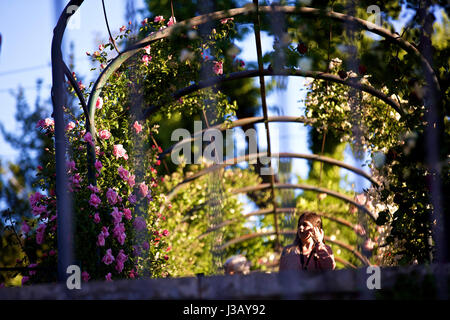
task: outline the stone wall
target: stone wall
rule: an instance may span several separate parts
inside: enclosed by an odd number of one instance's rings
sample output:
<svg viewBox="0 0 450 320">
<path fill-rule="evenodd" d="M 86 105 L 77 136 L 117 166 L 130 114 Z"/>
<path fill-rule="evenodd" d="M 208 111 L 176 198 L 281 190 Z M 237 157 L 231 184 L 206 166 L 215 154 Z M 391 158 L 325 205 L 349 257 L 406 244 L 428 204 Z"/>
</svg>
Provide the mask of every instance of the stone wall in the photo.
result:
<svg viewBox="0 0 450 320">
<path fill-rule="evenodd" d="M 64 284 L 50 284 L 0 289 L 0 299 L 399 299 L 437 299 L 448 299 L 449 295 L 450 265 L 433 265 L 429 266 L 414 266 L 398 268 L 381 268 L 380 289 L 368 290 L 367 285 L 368 274 L 366 267 L 354 270 L 346 269 L 317 273 L 297 272 L 269 273 L 252 273 L 246 276 L 221 276 L 186 278 L 124 280 L 109 282 L 96 282 L 82 283 L 81 290 L 68 290 Z"/>
</svg>

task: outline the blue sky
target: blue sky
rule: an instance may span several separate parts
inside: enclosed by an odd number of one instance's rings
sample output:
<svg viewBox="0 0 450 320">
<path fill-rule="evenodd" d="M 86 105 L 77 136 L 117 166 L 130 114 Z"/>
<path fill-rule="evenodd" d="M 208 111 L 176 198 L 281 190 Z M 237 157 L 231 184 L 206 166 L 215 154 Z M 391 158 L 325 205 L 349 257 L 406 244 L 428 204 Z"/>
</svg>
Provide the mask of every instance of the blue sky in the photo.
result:
<svg viewBox="0 0 450 320">
<path fill-rule="evenodd" d="M 15 90 L 20 86 L 26 88 L 26 98 L 32 108 L 36 94 L 35 85 L 38 78 L 43 79 L 42 98 L 46 99 L 50 97 L 51 76 L 50 59 L 50 51 L 53 28 L 56 22 L 55 0 L 18 0 L 10 1 L 0 0 L 0 32 L 3 38 L 3 42 L 0 55 L 0 95 L 1 107 L 0 120 L 9 131 L 14 131 L 17 125 L 14 119 L 15 107 L 15 98 L 9 93 L 10 89 Z M 103 15 L 101 0 L 86 0 L 74 18 L 74 27 L 67 30 L 65 36 L 65 57 L 68 62 L 69 44 L 73 42 L 75 57 L 76 71 L 79 76 L 84 77 L 84 83 L 94 79 L 96 72 L 90 72 L 91 65 L 85 51 L 91 52 L 97 49 L 99 43 L 108 38 Z M 306 137 L 306 128 L 299 124 L 278 124 L 272 123 L 270 127 L 274 152 L 279 151 L 305 153 L 309 153 Z M 288 89 L 275 91 L 268 98 L 269 109 L 273 105 L 282 106 L 284 115 L 302 115 L 303 104 L 297 101 L 304 98 L 305 93 L 304 78 L 292 77 L 287 81 Z M 128 22 L 125 18 L 125 1 L 105 1 L 107 9 L 109 21 L 113 34 L 117 33 L 119 28 Z M 254 37 L 251 33 L 246 40 L 238 44 L 242 49 L 240 56 L 247 61 L 256 61 L 256 51 L 254 41 Z M 4 160 L 12 160 L 16 153 L 0 136 L 0 158 Z M 306 178 L 307 172 L 306 161 L 294 159 L 294 173 Z M 263 34 L 263 51 L 272 50 L 272 39 Z M 364 181 L 356 180 L 354 175 L 349 174 L 350 180 L 357 181 L 357 190 L 368 186 Z M 351 164 L 361 166 L 352 159 L 351 152 L 346 152 L 345 161 Z M 265 136 L 261 125 L 259 139 L 262 145 L 265 145 Z M 136 9 L 143 8 L 143 0 L 135 0 Z M 398 22 L 393 25 L 399 30 L 402 23 Z M 63 7 L 68 1 L 60 0 L 60 6 Z"/>
</svg>

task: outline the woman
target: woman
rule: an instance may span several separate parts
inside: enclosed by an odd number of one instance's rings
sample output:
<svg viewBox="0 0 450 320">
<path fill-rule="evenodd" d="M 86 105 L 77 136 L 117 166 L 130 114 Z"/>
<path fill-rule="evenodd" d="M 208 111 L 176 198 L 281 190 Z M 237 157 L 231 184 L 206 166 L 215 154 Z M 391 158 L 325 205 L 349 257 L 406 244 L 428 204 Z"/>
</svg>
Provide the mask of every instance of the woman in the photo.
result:
<svg viewBox="0 0 450 320">
<path fill-rule="evenodd" d="M 304 213 L 299 217 L 296 237 L 293 244 L 286 246 L 283 250 L 280 259 L 279 271 L 290 270 L 333 270 L 336 266 L 332 250 L 329 246 L 323 243 L 324 233 L 320 216 L 314 213 Z"/>
</svg>

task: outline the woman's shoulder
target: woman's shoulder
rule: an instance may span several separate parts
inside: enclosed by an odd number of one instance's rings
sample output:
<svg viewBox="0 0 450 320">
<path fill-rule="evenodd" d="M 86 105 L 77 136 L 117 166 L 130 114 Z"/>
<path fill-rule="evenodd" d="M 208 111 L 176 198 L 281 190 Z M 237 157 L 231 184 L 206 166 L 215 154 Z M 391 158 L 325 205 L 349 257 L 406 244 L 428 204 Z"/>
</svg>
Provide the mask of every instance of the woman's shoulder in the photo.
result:
<svg viewBox="0 0 450 320">
<path fill-rule="evenodd" d="M 285 246 L 282 251 L 282 255 L 296 254 L 297 253 L 298 255 L 299 251 L 297 250 L 298 246 L 294 244 L 290 244 L 290 245 Z"/>
</svg>

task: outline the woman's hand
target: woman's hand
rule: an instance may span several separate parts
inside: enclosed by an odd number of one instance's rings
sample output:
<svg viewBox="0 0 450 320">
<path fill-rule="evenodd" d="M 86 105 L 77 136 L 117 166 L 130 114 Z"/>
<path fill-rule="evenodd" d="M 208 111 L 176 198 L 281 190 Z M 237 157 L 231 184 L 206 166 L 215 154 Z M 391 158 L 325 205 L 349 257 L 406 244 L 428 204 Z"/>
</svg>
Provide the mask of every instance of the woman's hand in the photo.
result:
<svg viewBox="0 0 450 320">
<path fill-rule="evenodd" d="M 312 229 L 312 237 L 315 241 L 317 243 L 320 245 L 321 244 L 323 244 L 324 237 L 324 233 L 323 229 L 318 228 L 317 226 Z"/>
</svg>

